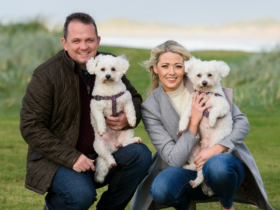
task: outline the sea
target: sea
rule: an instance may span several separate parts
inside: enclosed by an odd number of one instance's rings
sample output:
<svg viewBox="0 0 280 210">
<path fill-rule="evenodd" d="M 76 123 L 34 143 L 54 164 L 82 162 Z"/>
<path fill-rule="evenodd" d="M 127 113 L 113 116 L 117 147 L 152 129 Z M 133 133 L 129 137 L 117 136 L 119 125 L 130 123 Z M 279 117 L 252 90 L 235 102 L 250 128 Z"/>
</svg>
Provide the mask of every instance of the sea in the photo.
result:
<svg viewBox="0 0 280 210">
<path fill-rule="evenodd" d="M 270 51 L 280 44 L 280 40 L 262 39 L 246 38 L 229 38 L 197 37 L 148 37 L 134 36 L 136 37 L 128 36 L 101 36 L 101 45 L 110 46 L 114 46 L 134 48 L 145 49 L 152 49 L 156 46 L 168 40 L 172 40 L 176 41 L 182 45 L 190 51 L 208 51 L 215 50 L 234 51 L 255 52 Z"/>
</svg>

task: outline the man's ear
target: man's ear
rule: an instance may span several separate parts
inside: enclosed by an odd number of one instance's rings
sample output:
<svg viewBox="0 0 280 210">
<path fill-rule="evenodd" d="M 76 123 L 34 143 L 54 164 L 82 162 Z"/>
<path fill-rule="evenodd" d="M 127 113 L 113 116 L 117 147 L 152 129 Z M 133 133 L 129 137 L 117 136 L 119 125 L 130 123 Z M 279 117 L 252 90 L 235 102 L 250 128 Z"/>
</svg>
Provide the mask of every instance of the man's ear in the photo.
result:
<svg viewBox="0 0 280 210">
<path fill-rule="evenodd" d="M 99 36 L 97 37 L 98 49 L 100 44 L 101 38 L 100 36 Z"/>
<path fill-rule="evenodd" d="M 130 65 L 128 60 L 127 59 L 125 55 L 120 55 L 122 56 L 118 56 L 117 58 L 119 62 L 120 69 L 123 75 L 124 74 L 125 74 L 128 69 Z"/>
<path fill-rule="evenodd" d="M 61 42 L 65 51 L 67 51 L 67 43 L 64 37 L 63 39 L 62 37 Z"/>
<path fill-rule="evenodd" d="M 90 74 L 95 74 L 95 70 L 98 63 L 98 59 L 93 57 L 89 59 L 86 64 L 87 70 Z"/>
</svg>

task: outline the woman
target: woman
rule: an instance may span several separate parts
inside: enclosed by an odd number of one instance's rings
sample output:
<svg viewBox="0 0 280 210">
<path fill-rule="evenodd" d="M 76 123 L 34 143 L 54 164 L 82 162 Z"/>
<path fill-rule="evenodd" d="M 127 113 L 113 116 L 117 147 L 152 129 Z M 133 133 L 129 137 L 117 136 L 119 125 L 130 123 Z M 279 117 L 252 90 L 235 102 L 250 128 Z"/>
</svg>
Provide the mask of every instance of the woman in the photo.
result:
<svg viewBox="0 0 280 210">
<path fill-rule="evenodd" d="M 132 210 L 159 209 L 172 206 L 176 209 L 196 209 L 195 202 L 207 202 L 220 201 L 222 209 L 234 209 L 233 201 L 256 205 L 262 209 L 274 209 L 269 205 L 263 183 L 254 160 L 250 152 L 243 142 L 249 131 L 249 124 L 247 119 L 233 103 L 232 106 L 233 129 L 231 134 L 214 147 L 203 150 L 194 160 L 198 170 L 203 170 L 203 174 L 207 184 L 216 195 L 210 197 L 206 196 L 202 191 L 200 186 L 194 189 L 190 186 L 189 181 L 195 179 L 197 172 L 188 170 L 182 168 L 188 158 L 189 153 L 193 146 L 199 139 L 199 134 L 197 134 L 198 125 L 202 117 L 203 111 L 210 107 L 202 106 L 209 98 L 207 97 L 201 101 L 204 94 L 198 95 L 196 92 L 193 97 L 192 112 L 192 116 L 187 130 L 179 138 L 176 134 L 181 113 L 184 109 L 188 96 L 193 92 L 192 85 L 185 75 L 184 68 L 184 61 L 188 60 L 191 56 L 189 52 L 181 45 L 173 41 L 168 41 L 152 49 L 150 60 L 145 62 L 144 65 L 150 73 L 151 77 L 150 85 L 148 91 L 149 98 L 142 105 L 142 118 L 146 129 L 153 144 L 157 150 L 153 157 L 153 163 L 146 178 L 142 182 L 136 191 L 132 205 Z M 228 98 L 233 97 L 228 95 Z"/>
</svg>

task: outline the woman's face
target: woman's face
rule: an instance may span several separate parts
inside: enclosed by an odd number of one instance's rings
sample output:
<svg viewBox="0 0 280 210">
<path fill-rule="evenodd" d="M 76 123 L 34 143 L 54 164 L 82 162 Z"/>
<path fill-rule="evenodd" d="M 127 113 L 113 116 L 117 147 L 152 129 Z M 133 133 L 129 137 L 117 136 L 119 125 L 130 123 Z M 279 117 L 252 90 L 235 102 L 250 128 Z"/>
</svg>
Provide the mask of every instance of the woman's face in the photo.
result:
<svg viewBox="0 0 280 210">
<path fill-rule="evenodd" d="M 180 85 L 182 81 L 184 74 L 185 74 L 184 63 L 183 57 L 179 54 L 171 52 L 167 52 L 160 55 L 159 60 L 157 65 L 153 67 L 155 73 L 158 74 L 161 84 L 165 92 L 172 92 L 176 90 Z"/>
</svg>

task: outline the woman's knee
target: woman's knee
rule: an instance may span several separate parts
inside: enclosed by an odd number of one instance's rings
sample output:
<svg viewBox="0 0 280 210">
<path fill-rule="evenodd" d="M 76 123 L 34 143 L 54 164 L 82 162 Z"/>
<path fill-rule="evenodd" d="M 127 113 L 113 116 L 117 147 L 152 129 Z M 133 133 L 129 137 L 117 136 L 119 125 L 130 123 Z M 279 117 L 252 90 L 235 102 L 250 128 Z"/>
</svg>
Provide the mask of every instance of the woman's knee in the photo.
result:
<svg viewBox="0 0 280 210">
<path fill-rule="evenodd" d="M 150 189 L 150 194 L 155 202 L 162 205 L 166 204 L 168 200 L 170 197 L 170 192 L 171 192 L 167 185 L 165 184 L 163 180 L 162 180 L 157 177 L 156 178 L 153 182 Z"/>
<path fill-rule="evenodd" d="M 234 181 L 233 178 L 239 179 L 243 177 L 244 175 L 244 167 L 242 161 L 240 160 L 236 157 L 232 155 L 228 154 L 220 154 L 212 157 L 205 163 L 202 170 L 203 170 L 203 174 L 206 181 L 206 182 L 211 180 L 211 182 L 218 183 L 226 183 Z"/>
<path fill-rule="evenodd" d="M 153 182 L 150 190 L 150 194 L 157 203 L 165 205 L 177 205 L 184 204 L 188 200 L 184 193 L 186 190 L 186 183 L 190 182 L 189 181 L 189 179 L 186 179 L 187 174 L 185 169 L 178 168 L 174 167 L 169 167 L 163 171 L 155 178 Z"/>
</svg>

